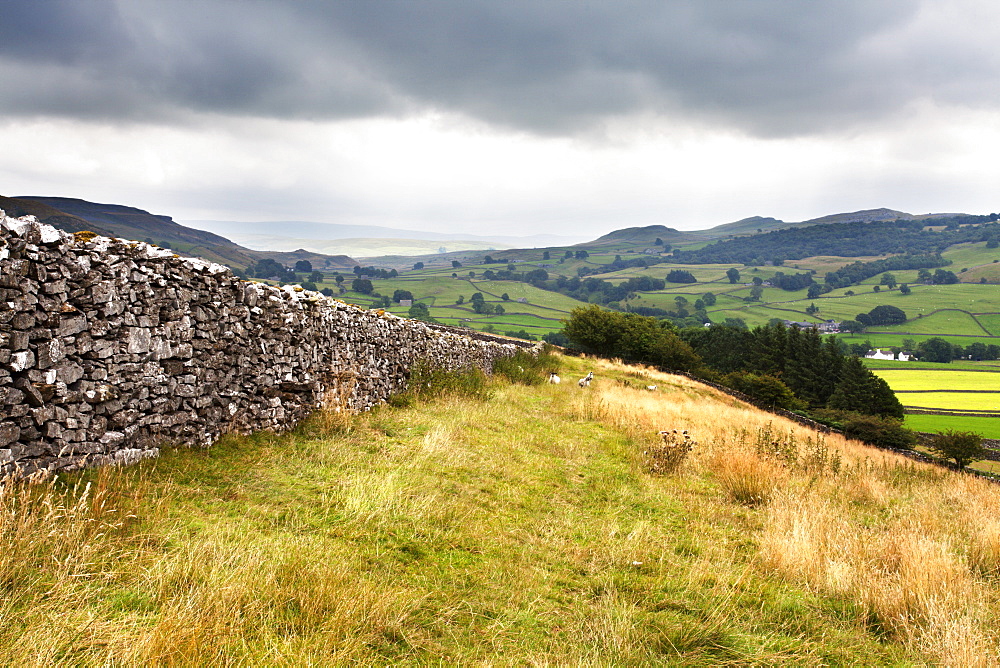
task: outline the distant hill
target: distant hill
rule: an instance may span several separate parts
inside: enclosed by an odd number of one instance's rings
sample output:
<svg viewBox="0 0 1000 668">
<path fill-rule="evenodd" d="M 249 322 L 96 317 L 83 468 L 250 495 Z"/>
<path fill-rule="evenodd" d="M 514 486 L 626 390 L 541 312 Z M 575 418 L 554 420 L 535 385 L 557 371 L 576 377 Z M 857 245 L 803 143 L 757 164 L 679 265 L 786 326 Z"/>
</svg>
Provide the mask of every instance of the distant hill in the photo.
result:
<svg viewBox="0 0 1000 668">
<path fill-rule="evenodd" d="M 719 225 L 706 230 L 695 231 L 689 233 L 710 238 L 715 238 L 732 235 L 752 234 L 782 228 L 790 225 L 781 220 L 769 217 L 754 216 L 730 223 Z"/>
<path fill-rule="evenodd" d="M 112 231 L 82 218 L 72 215 L 43 203 L 25 199 L 20 199 L 0 196 L 0 208 L 8 215 L 14 217 L 33 216 L 41 222 L 67 232 L 77 232 L 87 230 L 106 236 L 116 236 Z"/>
<path fill-rule="evenodd" d="M 594 244 L 627 242 L 632 243 L 653 245 L 657 237 L 665 243 L 672 244 L 700 240 L 700 237 L 689 232 L 683 232 L 661 225 L 650 225 L 652 226 L 626 228 L 614 231 L 602 236 L 590 243 Z"/>
<path fill-rule="evenodd" d="M 170 216 L 156 215 L 137 208 L 113 204 L 96 203 L 74 198 L 25 196 L 14 198 L 0 198 L 0 207 L 12 215 L 35 215 L 41 221 L 72 233 L 87 229 L 103 235 L 150 242 L 183 255 L 195 256 L 241 269 L 263 258 L 269 258 L 291 267 L 299 259 L 309 259 L 318 268 L 351 268 L 359 264 L 347 255 L 325 255 L 303 251 L 288 253 L 263 252 L 248 249 L 220 235 L 187 227 L 174 222 Z"/>
<path fill-rule="evenodd" d="M 929 220 L 962 216 L 966 214 L 942 213 L 916 215 L 886 208 L 878 208 L 845 213 L 839 213 L 799 222 L 786 222 L 776 218 L 756 216 L 702 230 L 688 231 L 680 231 L 660 225 L 641 227 L 625 228 L 611 232 L 589 243 L 594 244 L 621 242 L 644 243 L 652 243 L 658 236 L 666 243 L 673 244 L 734 236 L 740 236 L 819 225 L 847 223 L 865 223 L 901 220 Z"/>
<path fill-rule="evenodd" d="M 795 225 L 803 226 L 823 224 L 887 221 L 898 220 L 914 220 L 918 217 L 905 212 L 884 208 L 879 208 L 846 213 L 833 214 L 801 222 Z"/>
</svg>

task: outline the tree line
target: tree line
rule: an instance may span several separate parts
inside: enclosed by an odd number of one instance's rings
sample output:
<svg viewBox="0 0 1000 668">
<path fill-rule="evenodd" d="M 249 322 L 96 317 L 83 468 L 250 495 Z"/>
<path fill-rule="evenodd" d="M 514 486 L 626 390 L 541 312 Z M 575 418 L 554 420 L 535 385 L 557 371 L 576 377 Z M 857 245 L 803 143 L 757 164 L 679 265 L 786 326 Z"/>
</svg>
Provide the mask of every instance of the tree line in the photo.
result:
<svg viewBox="0 0 1000 668">
<path fill-rule="evenodd" d="M 955 243 L 986 241 L 1000 237 L 1000 227 L 991 216 L 965 216 L 924 221 L 905 220 L 819 224 L 718 241 L 696 250 L 674 250 L 671 261 L 682 263 L 741 263 L 747 265 L 761 265 L 769 262 L 776 263 L 818 255 L 832 255 L 846 257 L 887 254 L 898 255 L 910 254 L 935 255 Z M 941 231 L 925 230 L 926 225 L 945 226 Z"/>
<path fill-rule="evenodd" d="M 570 346 L 584 352 L 654 365 L 665 370 L 684 371 L 743 392 L 767 406 L 803 411 L 820 420 L 853 422 L 890 419 L 879 426 L 879 432 L 900 432 L 903 408 L 888 384 L 865 367 L 859 357 L 849 354 L 842 343 L 834 338 L 823 339 L 815 329 L 801 329 L 776 323 L 751 329 L 722 325 L 679 329 L 669 322 L 632 313 L 613 312 L 592 305 L 572 310 L 562 333 Z"/>
</svg>

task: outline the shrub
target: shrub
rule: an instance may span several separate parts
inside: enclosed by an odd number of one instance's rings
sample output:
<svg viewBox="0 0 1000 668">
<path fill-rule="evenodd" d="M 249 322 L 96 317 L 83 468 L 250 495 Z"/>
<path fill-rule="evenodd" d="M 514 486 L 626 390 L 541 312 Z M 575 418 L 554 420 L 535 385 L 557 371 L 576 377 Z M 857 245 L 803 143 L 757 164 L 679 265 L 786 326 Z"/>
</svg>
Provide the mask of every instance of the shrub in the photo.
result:
<svg viewBox="0 0 1000 668">
<path fill-rule="evenodd" d="M 766 406 L 792 410 L 802 409 L 806 406 L 805 402 L 797 399 L 792 391 L 785 383 L 775 376 L 764 374 L 756 374 L 745 372 L 734 372 L 724 376 L 721 380 L 722 384 L 747 395 Z"/>
<path fill-rule="evenodd" d="M 982 436 L 976 432 L 967 431 L 945 430 L 937 434 L 928 446 L 934 453 L 944 458 L 954 460 L 957 468 L 963 468 L 972 462 L 982 459 L 988 451 L 982 444 Z"/>
<path fill-rule="evenodd" d="M 607 311 L 595 305 L 573 309 L 562 331 L 573 345 L 584 351 L 610 358 L 615 357 L 652 364 L 665 369 L 689 371 L 701 366 L 700 358 L 687 343 L 680 339 L 673 326 L 650 317 Z"/>
<path fill-rule="evenodd" d="M 690 271 L 684 270 L 671 270 L 666 277 L 666 282 L 679 283 L 696 283 L 697 280 Z"/>
<path fill-rule="evenodd" d="M 662 442 L 651 447 L 644 453 L 646 457 L 646 465 L 649 472 L 656 475 L 667 475 L 677 471 L 697 443 L 686 430 L 679 433 L 675 430 L 659 432 Z"/>
<path fill-rule="evenodd" d="M 911 449 L 917 441 L 916 433 L 903 426 L 903 421 L 890 417 L 868 415 L 846 411 L 821 410 L 816 412 L 813 417 L 819 421 L 832 427 L 841 429 L 846 437 L 880 447 L 888 447 L 900 449 Z"/>
</svg>

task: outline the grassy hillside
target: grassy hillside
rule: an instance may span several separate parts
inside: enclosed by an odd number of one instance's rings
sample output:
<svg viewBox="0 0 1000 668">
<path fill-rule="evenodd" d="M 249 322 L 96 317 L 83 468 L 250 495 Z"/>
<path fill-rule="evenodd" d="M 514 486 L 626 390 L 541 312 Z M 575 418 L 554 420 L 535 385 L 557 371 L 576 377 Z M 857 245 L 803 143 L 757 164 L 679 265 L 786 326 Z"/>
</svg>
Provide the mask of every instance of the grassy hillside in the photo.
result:
<svg viewBox="0 0 1000 668">
<path fill-rule="evenodd" d="M 359 416 L 321 414 L 292 434 L 226 438 L 211 449 L 172 451 L 137 468 L 70 475 L 50 486 L 7 489 L 0 497 L 0 575 L 5 593 L 0 609 L 0 662 L 9 665 L 320 665 L 412 663 L 775 665 L 990 665 L 998 653 L 998 487 L 810 431 L 745 406 L 684 378 L 590 360 L 565 359 L 562 385 L 481 384 L 468 378 L 451 392 Z M 687 429 L 697 443 L 676 471 L 655 476 L 650 466 L 662 429 Z M 592 368 L 597 381 L 585 392 L 570 381 Z"/>
<path fill-rule="evenodd" d="M 187 256 L 196 256 L 232 267 L 244 268 L 264 258 L 270 258 L 291 266 L 299 259 L 308 259 L 320 266 L 352 269 L 356 262 L 345 255 L 331 256 L 303 251 L 293 252 L 258 252 L 243 247 L 222 236 L 180 225 L 167 216 L 155 215 L 137 208 L 113 204 L 95 203 L 73 198 L 51 197 L 23 197 L 19 198 L 3 198 L 0 208 L 15 207 L 37 215 L 37 208 L 46 213 L 43 222 L 71 232 L 87 229 L 104 235 L 149 242 Z"/>
<path fill-rule="evenodd" d="M 88 230 L 106 236 L 116 236 L 111 230 L 100 226 L 82 218 L 69 214 L 43 203 L 25 199 L 19 199 L 0 196 L 0 207 L 7 215 L 12 217 L 35 216 L 39 222 L 52 226 L 67 232 L 78 232 Z"/>
</svg>

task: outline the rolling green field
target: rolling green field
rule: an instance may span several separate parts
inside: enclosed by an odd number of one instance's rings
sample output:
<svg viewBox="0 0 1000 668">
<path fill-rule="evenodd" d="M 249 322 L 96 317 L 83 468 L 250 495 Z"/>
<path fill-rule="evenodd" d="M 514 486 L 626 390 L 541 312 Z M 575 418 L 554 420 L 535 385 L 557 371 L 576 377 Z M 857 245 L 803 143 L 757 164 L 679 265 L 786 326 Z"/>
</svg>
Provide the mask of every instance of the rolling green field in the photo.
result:
<svg viewBox="0 0 1000 668">
<path fill-rule="evenodd" d="M 916 282 L 916 270 L 892 271 L 898 282 L 907 282 L 913 291 L 907 296 L 879 285 L 882 274 L 809 300 L 807 290 L 789 291 L 765 286 L 760 302 L 747 302 L 755 276 L 768 281 L 778 270 L 789 274 L 813 269 L 820 276 L 856 261 L 872 261 L 877 256 L 853 258 L 818 256 L 788 262 L 783 266 L 745 266 L 737 264 L 660 264 L 646 268 L 635 267 L 593 276 L 615 284 L 644 275 L 665 279 L 669 272 L 679 268 L 691 272 L 698 282 L 690 284 L 668 283 L 662 291 L 636 293 L 621 305 L 627 308 L 649 307 L 671 311 L 677 309 L 676 296 L 688 299 L 687 310 L 692 313 L 695 300 L 709 291 L 716 296 L 716 303 L 706 311 L 714 323 L 735 317 L 754 327 L 776 319 L 812 322 L 853 319 L 879 305 L 893 305 L 903 310 L 909 320 L 893 327 L 876 327 L 857 335 L 837 335 L 847 343 L 869 342 L 880 349 L 901 346 L 906 339 L 916 342 L 936 336 L 963 347 L 975 342 L 1000 345 L 1000 285 L 979 284 L 976 272 L 995 272 L 1000 283 L 1000 253 L 981 242 L 955 245 L 942 254 L 953 263 L 947 267 L 961 276 L 963 284 L 927 285 Z M 638 258 L 647 246 L 641 243 L 617 242 L 589 247 L 589 258 L 564 258 L 566 250 L 575 252 L 575 247 L 549 249 L 550 259 L 543 258 L 544 249 L 515 249 L 461 254 L 462 267 L 452 267 L 453 254 L 423 257 L 426 267 L 418 271 L 404 266 L 396 279 L 373 279 L 377 294 L 391 296 L 396 289 L 410 290 L 441 324 L 501 332 L 523 330 L 536 337 L 562 329 L 562 321 L 585 302 L 516 281 L 482 280 L 483 272 L 506 270 L 508 260 L 521 272 L 543 267 L 551 277 L 575 277 L 584 268 L 589 270 L 614 261 L 616 254 L 627 260 Z M 995 410 L 995 397 L 973 393 L 911 393 L 907 390 L 979 389 L 984 379 L 973 371 L 990 365 L 956 360 L 942 376 L 934 365 L 929 366 L 926 387 L 914 376 L 907 376 L 898 362 L 868 362 L 869 367 L 893 372 L 886 377 L 906 405 L 955 410 Z M 476 314 L 468 301 L 475 292 L 482 292 L 487 302 L 502 306 L 505 314 Z M 378 305 L 380 300 L 348 291 L 342 299 L 363 306 Z M 740 281 L 732 285 L 725 274 L 730 267 L 740 270 Z M 406 317 L 408 308 L 392 304 L 388 311 Z M 331 274 L 319 286 L 337 289 Z M 504 262 L 482 263 L 486 254 Z M 820 310 L 810 315 L 806 311 L 812 304 Z M 345 273 L 346 287 L 354 277 Z M 1000 370 L 1000 362 L 994 362 L 991 370 Z"/>
<path fill-rule="evenodd" d="M 990 331 L 980 323 L 976 316 L 964 310 L 943 309 L 932 313 L 924 317 L 920 317 L 899 325 L 884 327 L 873 327 L 867 331 L 873 332 L 884 332 L 937 335 L 946 334 L 991 335 Z"/>
<path fill-rule="evenodd" d="M 718 264 L 702 265 L 670 264 L 660 264 L 645 269 L 638 267 L 631 268 L 595 275 L 596 277 L 616 284 L 632 277 L 649 276 L 665 280 L 670 271 L 683 270 L 688 271 L 697 279 L 699 284 L 712 282 L 729 285 L 726 275 L 727 270 L 734 267 L 742 269 L 741 265 L 730 264 L 722 265 Z M 697 284 L 668 284 L 668 286 L 684 287 Z M 773 275 L 774 271 L 768 271 L 763 277 Z"/>
<path fill-rule="evenodd" d="M 971 270 L 960 275 L 961 281 L 972 283 L 981 283 L 984 278 L 986 283 L 993 284 L 1000 283 L 1000 264 L 994 264 L 993 263 L 969 269 Z"/>
<path fill-rule="evenodd" d="M 1000 337 L 961 335 L 924 335 L 900 333 L 892 333 L 866 332 L 859 334 L 837 334 L 838 337 L 849 343 L 861 343 L 867 339 L 874 347 L 887 349 L 896 346 L 901 346 L 902 342 L 908 339 L 918 342 L 935 336 L 956 345 L 967 346 L 978 341 L 988 345 L 1000 345 Z"/>
<path fill-rule="evenodd" d="M 994 260 L 1000 259 L 1000 249 L 987 249 L 985 241 L 975 243 L 968 243 L 956 244 L 950 247 L 941 254 L 952 262 L 953 272 L 959 273 L 962 268 L 970 268 L 993 263 Z"/>
<path fill-rule="evenodd" d="M 976 315 L 976 319 L 982 327 L 989 331 L 991 335 L 1000 336 L 1000 314 L 996 313 L 989 313 L 985 314 L 980 314 Z"/>
<path fill-rule="evenodd" d="M 946 430 L 967 431 L 978 433 L 985 438 L 1000 439 L 1000 418 L 993 417 L 965 416 L 950 416 L 919 414 L 906 414 L 904 424 L 908 427 L 917 431 L 935 433 Z"/>
</svg>

